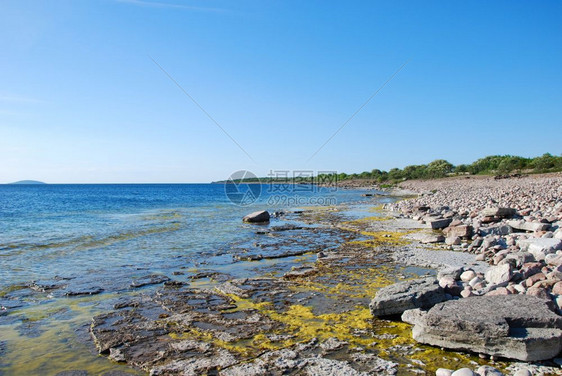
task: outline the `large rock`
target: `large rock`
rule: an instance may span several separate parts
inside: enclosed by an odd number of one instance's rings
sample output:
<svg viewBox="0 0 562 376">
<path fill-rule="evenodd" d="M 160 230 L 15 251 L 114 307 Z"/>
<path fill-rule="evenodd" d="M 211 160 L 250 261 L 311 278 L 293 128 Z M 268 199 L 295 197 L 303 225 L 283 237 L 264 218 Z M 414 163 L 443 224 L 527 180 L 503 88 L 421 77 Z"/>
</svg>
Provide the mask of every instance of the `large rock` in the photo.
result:
<svg viewBox="0 0 562 376">
<path fill-rule="evenodd" d="M 436 304 L 445 300 L 445 293 L 442 287 L 440 287 L 437 280 L 433 277 L 429 277 L 398 283 L 384 288 L 378 291 L 378 292 L 370 304 L 371 313 L 375 316 L 385 316 L 401 314 L 406 310 L 416 308 L 429 308 Z"/>
<path fill-rule="evenodd" d="M 515 215 L 516 214 L 516 210 L 512 208 L 496 207 L 492 208 L 486 208 L 480 213 L 485 217 L 511 217 Z"/>
<path fill-rule="evenodd" d="M 452 222 L 452 218 L 430 218 L 426 220 L 426 223 L 433 229 L 442 229 L 447 227 Z"/>
<path fill-rule="evenodd" d="M 447 227 L 443 232 L 449 237 L 459 237 L 463 238 L 470 237 L 472 234 L 473 229 L 472 226 L 468 225 L 461 225 L 457 226 Z"/>
<path fill-rule="evenodd" d="M 412 333 L 414 339 L 419 342 L 450 349 L 480 353 L 525 361 L 536 361 L 550 359 L 558 355 L 562 349 L 562 318 L 550 310 L 546 300 L 526 295 L 507 295 L 505 296 L 490 296 L 472 297 L 439 303 L 426 312 L 418 309 L 404 312 L 401 319 L 414 325 Z"/>
<path fill-rule="evenodd" d="M 543 223 L 531 222 L 527 222 L 523 220 L 510 220 L 512 221 L 507 221 L 507 225 L 508 225 L 517 230 L 534 232 L 537 231 L 547 231 L 551 224 Z"/>
<path fill-rule="evenodd" d="M 486 228 L 480 228 L 478 233 L 482 236 L 493 235 L 507 235 L 513 232 L 513 230 L 510 226 L 506 225 L 498 224 L 500 225 L 490 226 Z"/>
<path fill-rule="evenodd" d="M 254 223 L 258 223 L 269 222 L 270 218 L 270 215 L 268 211 L 257 211 L 247 215 L 243 218 L 244 223 L 245 222 Z"/>
</svg>

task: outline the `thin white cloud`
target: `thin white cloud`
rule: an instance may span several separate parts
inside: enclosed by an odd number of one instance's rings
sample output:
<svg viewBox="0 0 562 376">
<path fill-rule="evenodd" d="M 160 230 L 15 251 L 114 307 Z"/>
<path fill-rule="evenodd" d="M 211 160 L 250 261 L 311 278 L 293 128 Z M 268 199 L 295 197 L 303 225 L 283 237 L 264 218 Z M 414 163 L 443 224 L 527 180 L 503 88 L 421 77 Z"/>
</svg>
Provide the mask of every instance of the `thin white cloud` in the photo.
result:
<svg viewBox="0 0 562 376">
<path fill-rule="evenodd" d="M 192 6 L 180 4 L 161 2 L 141 0 L 115 0 L 121 3 L 125 3 L 137 6 L 146 7 L 161 8 L 178 9 L 194 11 L 209 12 L 226 12 L 226 9 L 218 8 L 204 7 Z"/>
</svg>

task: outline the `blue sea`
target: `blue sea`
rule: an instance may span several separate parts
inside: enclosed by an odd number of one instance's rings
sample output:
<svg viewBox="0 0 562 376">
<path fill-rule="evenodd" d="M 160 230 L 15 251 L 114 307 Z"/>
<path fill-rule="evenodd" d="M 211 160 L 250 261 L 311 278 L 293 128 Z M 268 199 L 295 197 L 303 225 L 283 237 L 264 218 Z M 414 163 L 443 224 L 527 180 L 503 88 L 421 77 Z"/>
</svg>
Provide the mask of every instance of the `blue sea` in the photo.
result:
<svg viewBox="0 0 562 376">
<path fill-rule="evenodd" d="M 182 268 L 203 264 L 221 264 L 233 262 L 229 250 L 234 243 L 246 241 L 253 236 L 257 226 L 242 223 L 241 217 L 255 210 L 285 211 L 312 203 L 350 203 L 360 199 L 360 191 L 317 188 L 307 189 L 284 186 L 261 185 L 259 197 L 250 205 L 240 206 L 223 184 L 113 184 L 109 185 L 0 185 L 0 290 L 10 285 L 57 278 L 72 278 L 92 275 L 99 279 L 141 274 L 137 270 L 165 273 L 181 264 Z"/>
</svg>

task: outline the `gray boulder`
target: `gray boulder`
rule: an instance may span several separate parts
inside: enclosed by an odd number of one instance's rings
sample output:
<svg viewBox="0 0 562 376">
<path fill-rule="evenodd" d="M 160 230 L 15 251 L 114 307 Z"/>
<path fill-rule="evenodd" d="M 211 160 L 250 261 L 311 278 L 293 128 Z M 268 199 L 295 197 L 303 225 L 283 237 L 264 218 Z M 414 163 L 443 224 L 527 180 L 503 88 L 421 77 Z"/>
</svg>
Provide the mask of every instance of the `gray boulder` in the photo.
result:
<svg viewBox="0 0 562 376">
<path fill-rule="evenodd" d="M 532 254 L 538 260 L 544 260 L 546 255 L 554 253 L 558 250 L 562 249 L 562 240 L 554 238 L 532 238 L 528 239 L 522 239 L 517 242 L 522 251 L 527 251 Z"/>
<path fill-rule="evenodd" d="M 413 338 L 418 342 L 450 349 L 480 353 L 524 361 L 536 361 L 550 359 L 558 355 L 562 349 L 562 317 L 549 310 L 547 301 L 534 296 L 524 295 L 492 296 L 472 297 L 439 303 L 426 312 L 419 310 L 406 311 L 402 316 L 403 320 L 414 325 L 412 332 Z"/>
<path fill-rule="evenodd" d="M 270 218 L 270 215 L 268 211 L 257 211 L 247 215 L 243 218 L 244 223 L 245 222 L 254 223 L 258 223 L 269 222 Z"/>
<path fill-rule="evenodd" d="M 435 229 L 442 229 L 448 227 L 452 220 L 451 218 L 430 218 L 426 220 L 426 223 L 429 224 L 430 228 Z"/>
<path fill-rule="evenodd" d="M 545 223 L 527 222 L 523 220 L 510 220 L 512 221 L 507 221 L 507 225 L 508 225 L 517 230 L 533 232 L 538 231 L 545 231 L 549 229 L 550 228 L 550 224 Z"/>
<path fill-rule="evenodd" d="M 406 310 L 417 308 L 429 308 L 438 303 L 446 300 L 443 288 L 439 286 L 437 279 L 433 277 L 429 277 L 399 283 L 380 289 L 369 305 L 372 314 L 377 317 L 401 314 Z"/>
</svg>

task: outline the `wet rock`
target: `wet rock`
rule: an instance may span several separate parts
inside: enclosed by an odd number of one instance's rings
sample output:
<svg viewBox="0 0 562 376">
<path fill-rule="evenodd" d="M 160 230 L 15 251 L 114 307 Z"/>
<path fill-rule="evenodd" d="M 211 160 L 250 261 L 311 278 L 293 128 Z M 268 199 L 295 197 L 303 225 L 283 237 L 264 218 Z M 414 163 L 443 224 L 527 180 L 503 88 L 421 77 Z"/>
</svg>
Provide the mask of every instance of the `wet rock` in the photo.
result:
<svg viewBox="0 0 562 376">
<path fill-rule="evenodd" d="M 187 288 L 163 287 L 153 297 L 141 297 L 133 309 L 128 305 L 116 311 L 94 317 L 91 327 L 91 333 L 99 353 L 106 354 L 115 361 L 122 362 L 149 372 L 153 375 L 197 375 L 216 372 L 220 369 L 239 363 L 242 359 L 239 355 L 216 346 L 211 342 L 201 340 L 199 336 L 210 337 L 222 343 L 233 343 L 254 337 L 257 333 L 278 330 L 283 324 L 272 320 L 253 309 L 242 309 L 233 311 L 237 306 L 232 298 L 210 291 Z M 252 282 L 245 285 L 239 281 L 238 284 L 249 291 L 249 295 L 255 294 L 258 290 L 251 290 Z M 185 333 L 192 333 L 190 337 L 185 337 Z"/>
<path fill-rule="evenodd" d="M 32 281 L 29 285 L 29 289 L 39 292 L 46 292 L 59 289 L 66 287 L 66 285 L 57 281 Z"/>
<path fill-rule="evenodd" d="M 68 296 L 77 296 L 90 295 L 94 295 L 102 293 L 104 289 L 98 286 L 76 286 L 66 291 L 65 295 Z"/>
<path fill-rule="evenodd" d="M 303 265 L 305 266 L 301 266 L 293 267 L 291 271 L 288 272 L 283 275 L 283 278 L 288 279 L 304 278 L 315 274 L 319 271 L 315 267 Z"/>
<path fill-rule="evenodd" d="M 268 211 L 256 211 L 245 216 L 243 219 L 244 222 L 253 223 L 262 223 L 269 222 L 270 218 L 270 215 Z"/>
<path fill-rule="evenodd" d="M 56 374 L 54 375 L 57 376 L 87 376 L 89 375 L 87 371 L 83 370 L 70 370 L 68 371 L 63 371 Z"/>
<path fill-rule="evenodd" d="M 130 285 L 133 288 L 138 288 L 150 285 L 160 284 L 166 282 L 171 281 L 169 280 L 171 279 L 166 276 L 162 275 L 152 274 L 135 279 Z"/>
<path fill-rule="evenodd" d="M 418 310 L 404 312 L 401 319 L 414 325 L 412 333 L 414 339 L 419 342 L 450 349 L 475 352 L 525 361 L 533 361 L 554 358 L 562 349 L 562 318 L 549 310 L 547 301 L 536 297 L 525 295 L 508 295 L 506 296 L 487 296 L 448 301 L 436 305 L 427 312 Z"/>
<path fill-rule="evenodd" d="M 270 228 L 270 232 L 278 232 L 296 230 L 300 230 L 305 229 L 305 227 L 292 224 L 284 224 L 286 225 L 278 226 L 273 226 Z"/>
<path fill-rule="evenodd" d="M 0 317 L 7 315 L 10 311 L 16 308 L 22 307 L 24 303 L 14 300 L 8 299 L 4 299 L 0 298 Z"/>
<path fill-rule="evenodd" d="M 428 308 L 437 303 L 445 300 L 445 292 L 434 277 L 428 277 L 399 283 L 380 289 L 370 304 L 371 313 L 375 316 L 385 316 L 401 314 L 406 310 L 416 308 Z"/>
</svg>

